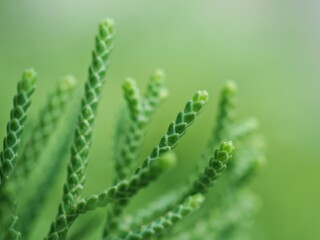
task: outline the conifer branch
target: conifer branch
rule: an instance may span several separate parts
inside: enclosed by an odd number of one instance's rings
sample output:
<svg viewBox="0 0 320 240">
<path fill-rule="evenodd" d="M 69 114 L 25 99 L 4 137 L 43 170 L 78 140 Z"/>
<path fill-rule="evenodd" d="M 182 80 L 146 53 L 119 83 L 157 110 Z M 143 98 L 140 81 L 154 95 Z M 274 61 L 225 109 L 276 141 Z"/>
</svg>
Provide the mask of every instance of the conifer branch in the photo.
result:
<svg viewBox="0 0 320 240">
<path fill-rule="evenodd" d="M 220 143 L 226 139 L 232 139 L 230 135 L 231 126 L 234 120 L 236 100 L 237 88 L 236 84 L 232 81 L 229 81 L 224 87 L 221 92 L 217 118 L 215 126 L 213 130 L 211 138 L 209 140 L 207 148 L 203 154 L 202 158 L 204 163 L 211 157 L 213 153 L 212 151 L 218 147 Z"/>
<path fill-rule="evenodd" d="M 125 133 L 122 129 L 121 133 L 126 135 L 124 142 L 122 142 L 121 147 L 115 153 L 115 168 L 116 172 L 115 183 L 120 180 L 125 179 L 132 171 L 139 154 L 144 141 L 145 135 L 152 116 L 155 112 L 162 101 L 167 95 L 167 90 L 164 86 L 165 78 L 165 73 L 161 70 L 157 70 L 150 78 L 145 95 L 142 97 L 134 79 L 127 79 L 124 84 L 123 88 L 130 112 L 131 117 L 128 122 L 129 127 Z M 113 204 L 113 205 L 108 208 L 107 220 L 104 228 L 103 237 L 106 238 L 112 232 L 117 231 L 118 222 L 119 218 L 122 213 L 124 207 L 128 204 L 128 200 L 123 200 Z M 117 143 L 120 141 L 121 135 L 117 135 Z M 122 125 L 121 127 L 123 130 L 123 121 L 118 123 Z"/>
<path fill-rule="evenodd" d="M 208 93 L 205 91 L 198 91 L 191 100 L 189 100 L 184 109 L 184 110 L 179 113 L 175 121 L 171 123 L 166 134 L 162 138 L 158 146 L 154 148 L 151 154 L 144 162 L 141 168 L 138 169 L 137 172 L 149 166 L 151 162 L 155 161 L 159 158 L 161 154 L 168 152 L 174 148 L 182 137 L 186 132 L 188 127 L 193 124 L 198 114 L 202 112 L 204 106 L 208 100 Z"/>
<path fill-rule="evenodd" d="M 131 118 L 132 119 L 135 121 L 143 114 L 143 110 L 142 101 L 143 100 L 141 96 L 140 91 L 135 80 L 131 78 L 127 78 L 124 83 L 123 86 L 124 96 L 127 102 L 127 104 Z"/>
<path fill-rule="evenodd" d="M 191 185 L 181 193 L 177 193 L 175 197 L 168 197 L 169 201 L 162 201 L 162 204 L 155 204 L 155 207 L 147 208 L 147 212 L 143 214 L 138 214 L 138 219 L 134 217 L 134 223 L 148 220 L 152 219 L 156 216 L 162 215 L 169 210 L 180 204 L 188 197 L 197 194 L 205 194 L 214 184 L 221 174 L 226 168 L 232 156 L 231 154 L 234 150 L 234 146 L 232 142 L 223 142 L 219 148 L 215 150 L 215 154 L 210 160 L 207 167 L 203 171 Z M 132 225 L 128 228 L 132 228 Z"/>
<path fill-rule="evenodd" d="M 55 131 L 61 117 L 62 117 L 66 107 L 72 98 L 76 85 L 76 80 L 73 76 L 69 75 L 60 79 L 57 84 L 55 88 L 51 94 L 49 94 L 48 99 L 45 105 L 40 112 L 39 116 L 39 120 L 36 124 L 33 132 L 23 151 L 18 163 L 16 169 L 14 176 L 14 181 L 19 185 L 26 180 L 29 176 L 32 170 L 36 165 L 38 161 L 40 156 L 47 144 L 50 139 L 53 132 Z"/>
<path fill-rule="evenodd" d="M 113 48 L 112 41 L 114 34 L 114 25 L 112 20 L 108 19 L 101 22 L 99 26 L 99 31 L 96 40 L 95 49 L 92 56 L 92 62 L 89 68 L 89 78 L 85 85 L 85 92 L 81 103 L 81 107 L 78 125 L 76 128 L 74 139 L 71 152 L 71 159 L 68 165 L 68 171 L 67 180 L 64 186 L 63 200 L 61 202 L 56 220 L 51 227 L 47 239 L 64 239 L 68 230 L 68 225 L 66 219 L 66 215 L 70 208 L 76 203 L 83 186 L 85 179 L 85 169 L 88 163 L 88 156 L 91 143 L 92 132 L 97 109 L 101 97 L 101 93 L 104 83 L 104 79 L 109 62 L 109 56 Z"/>
<path fill-rule="evenodd" d="M 221 173 L 226 167 L 232 156 L 233 155 L 231 155 L 235 148 L 232 142 L 225 142 L 220 145 L 220 146 L 215 152 L 213 157 L 210 160 L 208 165 L 205 169 L 203 173 L 194 181 L 191 187 L 185 194 L 186 196 L 191 195 L 193 195 L 197 193 L 205 193 L 215 182 L 219 177 Z"/>
<path fill-rule="evenodd" d="M 140 92 L 134 79 L 126 79 L 123 85 L 124 95 L 127 101 L 127 105 L 129 110 L 130 117 L 131 118 L 127 121 L 128 125 L 125 131 L 120 132 L 125 136 L 118 135 L 117 138 L 124 138 L 121 146 L 115 154 L 115 167 L 116 175 L 114 179 L 114 183 L 124 179 L 129 175 L 135 160 L 143 143 L 146 127 L 149 121 L 145 116 L 143 106 L 143 100 L 141 97 Z M 119 124 L 123 124 L 123 122 L 119 122 Z M 125 126 L 120 126 L 118 127 L 122 128 Z"/>
<path fill-rule="evenodd" d="M 124 84 L 123 88 L 127 101 L 130 114 L 129 126 L 126 133 L 125 141 L 122 146 L 116 154 L 115 158 L 116 158 L 115 164 L 116 174 L 115 182 L 126 178 L 131 173 L 136 159 L 143 144 L 147 126 L 150 122 L 152 116 L 161 102 L 165 97 L 166 88 L 164 86 L 164 71 L 158 70 L 151 76 L 145 96 L 141 98 L 140 93 L 135 81 L 132 79 L 127 79 Z"/>
<path fill-rule="evenodd" d="M 4 139 L 3 144 L 3 149 L 0 155 L 0 188 L 6 182 L 13 172 L 14 166 L 18 156 L 18 152 L 24 125 L 26 118 L 27 111 L 31 103 L 31 97 L 34 91 L 36 82 L 37 76 L 36 72 L 32 69 L 28 69 L 23 73 L 22 80 L 18 84 L 18 90 L 17 94 L 14 98 L 14 105 L 11 111 L 10 120 L 7 126 L 7 135 Z"/>
<path fill-rule="evenodd" d="M 74 212 L 76 214 L 83 214 L 89 211 L 92 211 L 100 207 L 104 207 L 108 204 L 118 200 L 121 200 L 130 198 L 143 188 L 147 186 L 153 181 L 155 180 L 166 171 L 174 166 L 176 161 L 174 155 L 167 153 L 160 157 L 156 160 L 149 164 L 148 167 L 143 168 L 135 173 L 129 180 L 123 180 L 119 182 L 116 186 L 112 187 L 105 191 L 82 200 L 78 203 Z"/>
<path fill-rule="evenodd" d="M 14 98 L 14 105 L 11 111 L 10 120 L 7 126 L 7 135 L 4 139 L 3 144 L 3 150 L 0 155 L 0 225 L 3 230 L 0 231 L 0 238 L 11 239 L 15 237 L 18 239 L 20 233 L 14 229 L 17 218 L 15 214 L 16 205 L 14 201 L 14 193 L 12 189 L 8 187 L 7 181 L 11 176 L 14 171 L 15 164 L 18 157 L 18 153 L 20 146 L 21 136 L 24 128 L 24 124 L 27 117 L 27 111 L 31 103 L 31 97 L 35 89 L 35 87 L 37 76 L 36 72 L 32 69 L 28 69 L 23 72 L 22 79 L 18 82 L 17 93 Z"/>
<path fill-rule="evenodd" d="M 146 240 L 153 239 L 160 235 L 173 226 L 178 222 L 182 220 L 186 217 L 191 213 L 199 208 L 203 202 L 204 198 L 201 194 L 197 194 L 188 198 L 181 204 L 173 210 L 168 212 L 162 217 L 140 228 L 139 230 L 131 232 L 125 236 L 121 236 L 121 238 L 114 238 L 114 240 L 118 239 L 129 240 Z"/>
<path fill-rule="evenodd" d="M 148 116 L 152 115 L 164 99 L 168 97 L 168 92 L 167 88 L 164 87 L 165 79 L 165 75 L 164 71 L 159 69 L 155 71 L 155 72 L 151 77 L 149 82 L 148 83 L 146 92 L 144 96 L 144 100 L 143 107 L 145 111 L 145 114 Z"/>
<path fill-rule="evenodd" d="M 102 21 L 99 26 L 99 33 L 96 39 L 95 51 L 93 51 L 93 57 L 91 65 L 89 69 L 89 78 L 86 83 L 84 96 L 81 103 L 81 107 L 78 125 L 75 132 L 75 135 L 71 153 L 71 160 L 68 166 L 68 175 L 64 190 L 64 194 L 63 203 L 66 207 L 73 203 L 81 191 L 85 180 L 85 171 L 88 161 L 89 147 L 90 149 L 93 126 L 99 101 L 100 101 L 102 88 L 104 84 L 104 78 L 109 62 L 109 58 L 112 48 L 112 41 L 114 32 L 113 25 L 113 21 L 108 19 L 109 20 Z"/>
</svg>

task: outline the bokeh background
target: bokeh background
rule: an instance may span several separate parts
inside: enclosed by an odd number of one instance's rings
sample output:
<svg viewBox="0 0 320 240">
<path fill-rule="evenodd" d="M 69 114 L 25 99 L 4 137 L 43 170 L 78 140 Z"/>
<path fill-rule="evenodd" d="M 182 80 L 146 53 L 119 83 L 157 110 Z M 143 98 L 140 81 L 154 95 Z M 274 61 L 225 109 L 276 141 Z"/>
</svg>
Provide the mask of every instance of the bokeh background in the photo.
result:
<svg viewBox="0 0 320 240">
<path fill-rule="evenodd" d="M 268 148 L 268 164 L 254 183 L 253 187 L 263 200 L 263 206 L 252 234 L 253 238 L 273 240 L 282 239 L 320 239 L 319 229 L 320 223 L 320 181 L 319 177 L 320 163 L 320 113 L 319 109 L 320 97 L 320 56 L 320 2 L 315 0 L 233 0 L 229 1 L 147 0 L 116 1 L 106 0 L 60 0 L 52 1 L 30 0 L 26 1 L 2 0 L 0 4 L 0 136 L 3 137 L 16 84 L 25 68 L 31 66 L 39 73 L 38 89 L 31 112 L 31 120 L 35 118 L 38 108 L 57 78 L 67 73 L 73 73 L 82 84 L 86 78 L 87 68 L 98 22 L 107 16 L 115 19 L 117 34 L 111 66 L 96 126 L 85 194 L 101 190 L 110 184 L 112 177 L 111 147 L 116 114 L 122 102 L 121 84 L 126 76 L 135 77 L 142 88 L 151 73 L 158 67 L 165 69 L 168 77 L 167 84 L 170 90 L 170 97 L 163 105 L 157 114 L 149 132 L 143 155 L 147 153 L 158 140 L 170 121 L 195 91 L 205 89 L 210 92 L 211 100 L 205 111 L 177 149 L 180 162 L 177 167 L 174 181 L 160 181 L 154 192 L 164 191 L 185 180 L 204 146 L 215 118 L 219 90 L 227 78 L 236 80 L 240 89 L 238 117 L 255 116 L 260 120 L 260 132 L 266 140 Z M 53 206 L 51 216 L 55 214 L 57 202 L 61 193 L 62 178 L 51 198 Z M 48 231 L 46 226 L 41 233 Z"/>
</svg>

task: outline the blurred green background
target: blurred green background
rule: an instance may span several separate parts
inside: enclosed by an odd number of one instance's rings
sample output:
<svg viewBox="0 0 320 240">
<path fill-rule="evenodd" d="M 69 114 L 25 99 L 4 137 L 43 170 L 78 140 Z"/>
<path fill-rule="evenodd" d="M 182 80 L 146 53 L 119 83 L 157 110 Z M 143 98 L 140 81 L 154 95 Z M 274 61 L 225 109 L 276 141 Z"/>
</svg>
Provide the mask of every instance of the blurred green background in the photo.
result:
<svg viewBox="0 0 320 240">
<path fill-rule="evenodd" d="M 186 179 L 194 165 L 194 161 L 203 149 L 215 117 L 219 90 L 227 78 L 236 80 L 240 88 L 238 117 L 255 116 L 260 120 L 260 133 L 264 135 L 268 146 L 268 164 L 253 186 L 264 202 L 253 233 L 253 239 L 319 239 L 320 213 L 319 161 L 320 151 L 320 113 L 319 109 L 320 71 L 320 30 L 320 1 L 276 0 L 191 1 L 147 0 L 116 1 L 104 0 L 61 0 L 51 1 L 31 0 L 27 1 L 1 0 L 0 5 L 0 99 L 1 103 L 0 136 L 3 137 L 16 84 L 25 68 L 31 66 L 35 68 L 39 74 L 38 90 L 36 94 L 30 120 L 34 118 L 47 92 L 58 77 L 71 72 L 83 83 L 86 78 L 87 68 L 98 22 L 104 17 L 115 18 L 117 33 L 114 52 L 102 103 L 99 110 L 85 193 L 98 191 L 111 184 L 112 174 L 111 148 L 115 117 L 122 102 L 121 84 L 126 76 L 135 77 L 142 88 L 151 74 L 158 66 L 166 70 L 170 97 L 156 115 L 147 138 L 143 156 L 156 144 L 169 123 L 183 106 L 185 101 L 197 90 L 207 89 L 211 95 L 211 100 L 202 116 L 179 146 L 177 151 L 180 161 L 175 172 L 176 182 L 162 180 L 152 192 L 165 191 L 169 182 L 173 187 Z M 56 205 L 61 193 L 61 184 L 51 199 Z M 55 214 L 56 209 L 54 204 L 51 216 Z"/>
</svg>

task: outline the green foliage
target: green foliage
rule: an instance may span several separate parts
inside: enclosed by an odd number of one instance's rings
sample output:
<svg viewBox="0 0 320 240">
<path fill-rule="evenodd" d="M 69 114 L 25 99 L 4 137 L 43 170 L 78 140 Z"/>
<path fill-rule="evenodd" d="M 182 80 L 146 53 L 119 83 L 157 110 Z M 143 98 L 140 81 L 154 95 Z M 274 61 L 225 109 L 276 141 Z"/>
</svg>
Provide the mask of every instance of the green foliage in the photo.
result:
<svg viewBox="0 0 320 240">
<path fill-rule="evenodd" d="M 235 112 L 235 108 L 237 88 L 234 82 L 230 81 L 224 86 L 221 92 L 219 107 L 219 110 L 215 126 L 212 132 L 211 137 L 208 142 L 207 148 L 202 157 L 203 161 L 205 162 L 211 157 L 213 153 L 212 151 L 223 141 L 227 139 L 231 139 L 230 127 L 234 120 Z M 204 164 L 201 161 L 200 164 Z"/>
<path fill-rule="evenodd" d="M 1 160 L 0 171 L 0 183 L 2 187 L 5 182 L 11 175 L 13 171 L 15 162 L 18 156 L 18 151 L 22 133 L 27 111 L 31 103 L 31 96 L 34 92 L 37 75 L 33 69 L 25 71 L 22 77 L 22 79 L 18 84 L 18 90 L 17 94 L 14 98 L 14 105 L 10 117 L 10 121 L 7 126 L 7 135 L 3 142 L 3 149 L 0 155 Z"/>
<path fill-rule="evenodd" d="M 76 84 L 76 79 L 72 76 L 68 75 L 60 79 L 57 83 L 55 88 L 52 93 L 49 94 L 47 101 L 44 107 L 40 111 L 38 122 L 36 123 L 33 131 L 30 138 L 26 144 L 25 149 L 19 159 L 19 163 L 15 169 L 15 172 L 13 181 L 18 182 L 18 183 L 27 180 L 34 166 L 36 166 L 43 149 L 48 142 L 52 134 L 55 130 L 60 119 L 62 117 L 68 102 L 71 100 Z"/>
<path fill-rule="evenodd" d="M 199 208 L 204 201 L 204 197 L 200 194 L 196 195 L 192 195 L 189 197 L 181 204 L 171 211 L 170 211 L 163 216 L 146 225 L 141 227 L 141 228 L 134 232 L 130 232 L 123 236 L 114 238 L 114 239 L 137 240 L 149 239 L 158 237 L 173 226 L 191 213 Z"/>
<path fill-rule="evenodd" d="M 112 41 L 114 33 L 113 20 L 107 19 L 100 23 L 94 51 L 93 51 L 91 64 L 89 68 L 89 76 L 85 86 L 85 92 L 81 104 L 80 113 L 71 150 L 71 158 L 68 165 L 68 170 L 67 181 L 65 182 L 62 201 L 61 201 L 56 219 L 52 224 L 47 238 L 50 239 L 65 238 L 68 230 L 69 222 L 67 215 L 77 201 L 77 199 L 82 190 L 85 179 L 85 169 L 88 163 L 88 155 L 91 144 L 92 132 L 98 104 L 100 100 L 102 88 L 104 84 L 104 78 L 109 62 L 109 56 L 112 50 Z"/>
<path fill-rule="evenodd" d="M 124 129 L 127 124 L 128 128 L 127 131 L 117 135 L 116 138 L 121 139 L 123 137 L 124 141 L 115 152 L 115 163 L 116 173 L 115 182 L 126 178 L 133 169 L 134 161 L 138 156 L 143 143 L 148 124 L 150 123 L 152 114 L 156 111 L 158 106 L 164 98 L 166 90 L 164 86 L 164 71 L 158 70 L 151 76 L 145 96 L 140 96 L 140 91 L 135 80 L 128 78 L 123 85 L 124 95 L 127 102 L 130 119 L 126 122 L 119 121 L 119 128 Z"/>
<path fill-rule="evenodd" d="M 64 139 L 60 142 L 55 144 L 51 157 L 47 157 L 48 164 L 43 171 L 46 174 L 43 174 L 35 186 L 34 191 L 25 203 L 28 208 L 21 209 L 21 215 L 19 223 L 20 228 L 24 238 L 28 238 L 31 233 L 35 223 L 41 213 L 44 209 L 43 203 L 47 201 L 50 196 L 51 190 L 55 185 L 61 174 L 59 174 L 62 170 L 64 165 L 62 161 L 64 160 L 71 146 L 73 135 L 71 134 L 67 135 L 63 132 L 58 135 L 58 138 Z M 62 130 L 69 129 L 74 126 L 75 119 L 71 118 L 67 124 L 67 128 Z"/>
<path fill-rule="evenodd" d="M 28 69 L 23 73 L 22 80 L 18 82 L 17 93 L 14 99 L 14 105 L 11 111 L 10 120 L 7 126 L 7 135 L 4 139 L 3 144 L 3 149 L 0 155 L 0 205 L 0 216 L 2 216 L 0 220 L 0 225 L 8 232 L 0 231 L 0 238 L 11 239 L 18 239 L 21 234 L 13 229 L 17 221 L 17 217 L 15 215 L 16 207 L 12 199 L 12 191 L 8 188 L 6 183 L 12 174 L 17 160 L 20 143 L 25 121 L 27 116 L 27 111 L 31 103 L 31 97 L 34 91 L 37 75 L 33 69 Z"/>
<path fill-rule="evenodd" d="M 193 173 L 194 177 L 191 183 L 183 184 L 172 192 L 156 198 L 154 202 L 131 214 L 125 212 L 126 207 L 137 193 L 147 187 L 176 165 L 177 158 L 173 151 L 204 108 L 209 99 L 207 91 L 198 91 L 178 114 L 175 120 L 169 124 L 168 129 L 146 159 L 140 165 L 138 160 L 152 116 L 168 94 L 165 84 L 165 73 L 159 69 L 151 76 L 144 95 L 140 90 L 136 81 L 131 78 L 126 79 L 123 85 L 124 97 L 127 105 L 120 110 L 114 137 L 114 166 L 115 174 L 112 186 L 83 198 L 81 194 L 84 187 L 94 124 L 109 62 L 109 57 L 113 47 L 114 25 L 112 20 L 108 19 L 100 23 L 84 92 L 76 124 L 74 118 L 64 119 L 65 127 L 57 134 L 58 124 L 72 98 L 76 83 L 74 77 L 68 76 L 60 80 L 41 111 L 33 132 L 25 141 L 25 146 L 20 147 L 21 136 L 35 82 L 36 76 L 33 70 L 27 70 L 18 84 L 18 92 L 14 99 L 14 104 L 1 155 L 0 176 L 0 239 L 31 239 L 39 216 L 63 166 L 63 160 L 71 148 L 70 159 L 67 166 L 67 176 L 57 214 L 45 239 L 49 240 L 82 238 L 94 230 L 96 218 L 84 227 L 77 229 L 69 236 L 70 229 L 78 218 L 100 208 L 108 208 L 107 215 L 101 238 L 109 240 L 170 239 L 237 239 L 244 231 L 257 209 L 257 198 L 248 190 L 248 185 L 264 161 L 263 151 L 250 138 L 257 126 L 256 120 L 251 119 L 236 122 L 235 107 L 237 88 L 234 82 L 228 82 L 222 89 L 217 119 L 207 146 L 198 163 L 200 170 Z M 23 207 L 16 211 L 16 206 L 21 204 L 19 200 L 19 192 L 42 159 L 46 161 L 44 169 L 26 203 L 27 207 Z M 50 156 L 40 157 L 45 153 L 50 151 Z M 52 150 L 48 149 L 51 143 Z M 21 156 L 17 157 L 20 150 Z"/>
</svg>

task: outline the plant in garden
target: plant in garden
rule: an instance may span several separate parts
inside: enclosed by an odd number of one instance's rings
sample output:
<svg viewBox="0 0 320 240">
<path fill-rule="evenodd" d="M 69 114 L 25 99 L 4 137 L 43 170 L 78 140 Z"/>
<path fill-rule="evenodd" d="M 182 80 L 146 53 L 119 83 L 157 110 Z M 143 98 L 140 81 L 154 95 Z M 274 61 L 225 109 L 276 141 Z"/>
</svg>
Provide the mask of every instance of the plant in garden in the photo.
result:
<svg viewBox="0 0 320 240">
<path fill-rule="evenodd" d="M 106 219 L 95 218 L 94 222 L 102 222 L 101 239 L 111 240 L 122 239 L 131 240 L 144 239 L 235 239 L 246 233 L 245 227 L 256 211 L 257 199 L 247 188 L 248 183 L 256 173 L 264 158 L 260 149 L 250 137 L 257 125 L 255 120 L 235 121 L 235 115 L 237 86 L 232 82 L 227 82 L 221 93 L 219 111 L 211 137 L 195 171 L 193 179 L 172 192 L 167 193 L 141 209 L 129 214 L 125 211 L 131 200 L 139 191 L 145 188 L 174 166 L 177 160 L 173 150 L 200 114 L 208 100 L 208 93 L 204 91 L 197 91 L 177 115 L 176 119 L 170 123 L 167 131 L 160 139 L 159 144 L 152 149 L 148 157 L 139 165 L 137 160 L 145 140 L 146 132 L 154 114 L 168 94 L 165 84 L 165 73 L 159 69 L 151 76 L 144 95 L 139 89 L 135 80 L 131 78 L 126 79 L 123 85 L 124 96 L 126 103 L 119 116 L 115 133 L 113 154 L 115 173 L 112 186 L 107 187 L 100 192 L 87 196 L 82 195 L 85 182 L 94 125 L 111 53 L 113 48 L 114 24 L 109 18 L 100 23 L 86 83 L 76 124 L 72 116 L 69 121 L 63 118 L 68 104 L 73 97 L 76 84 L 75 78 L 69 75 L 62 78 L 58 82 L 41 111 L 33 130 L 24 136 L 22 135 L 28 110 L 35 87 L 37 74 L 31 69 L 25 71 L 19 83 L 0 157 L 0 239 L 33 239 L 32 234 L 37 225 L 37 220 L 57 179 L 58 173 L 63 165 L 63 160 L 70 148 L 71 155 L 67 167 L 67 175 L 57 213 L 44 239 L 90 239 L 90 234 L 96 231 L 93 224 L 86 222 L 79 226 L 72 227 L 79 217 L 100 208 L 106 208 Z M 42 159 L 48 161 L 43 174 L 37 182 L 24 207 L 20 207 L 19 195 L 26 181 Z M 56 137 L 61 141 L 55 141 L 53 154 L 40 158 Z M 54 132 L 62 121 L 67 122 L 65 130 L 58 134 Z M 218 185 L 212 189 L 218 179 Z"/>
</svg>

